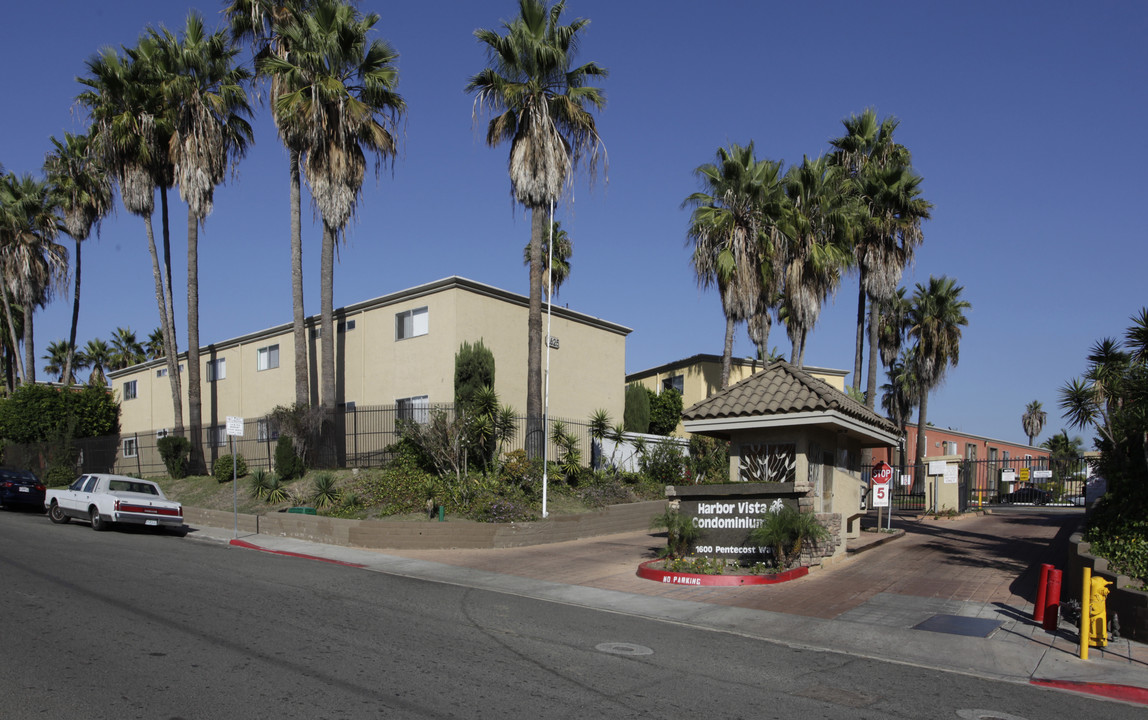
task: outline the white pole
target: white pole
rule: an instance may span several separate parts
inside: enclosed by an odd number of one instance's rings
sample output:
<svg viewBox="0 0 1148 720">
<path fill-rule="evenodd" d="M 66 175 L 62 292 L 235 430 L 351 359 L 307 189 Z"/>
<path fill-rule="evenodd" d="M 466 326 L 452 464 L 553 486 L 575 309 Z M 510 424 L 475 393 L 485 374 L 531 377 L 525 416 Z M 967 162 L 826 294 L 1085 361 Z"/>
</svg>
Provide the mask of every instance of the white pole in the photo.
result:
<svg viewBox="0 0 1148 720">
<path fill-rule="evenodd" d="M 235 442 L 234 435 L 230 437 L 233 462 L 233 492 L 234 514 L 234 538 L 238 539 L 238 522 L 237 489 L 237 460 L 235 448 Z"/>
<path fill-rule="evenodd" d="M 542 518 L 548 517 L 547 504 L 548 472 L 548 404 L 550 364 L 550 339 L 552 315 L 552 296 L 553 292 L 552 283 L 553 247 L 553 201 L 551 199 L 549 213 L 549 228 L 547 280 L 546 286 L 547 292 L 547 330 L 545 339 L 546 351 L 546 362 L 544 388 L 544 398 L 543 457 L 544 461 L 542 511 Z"/>
</svg>

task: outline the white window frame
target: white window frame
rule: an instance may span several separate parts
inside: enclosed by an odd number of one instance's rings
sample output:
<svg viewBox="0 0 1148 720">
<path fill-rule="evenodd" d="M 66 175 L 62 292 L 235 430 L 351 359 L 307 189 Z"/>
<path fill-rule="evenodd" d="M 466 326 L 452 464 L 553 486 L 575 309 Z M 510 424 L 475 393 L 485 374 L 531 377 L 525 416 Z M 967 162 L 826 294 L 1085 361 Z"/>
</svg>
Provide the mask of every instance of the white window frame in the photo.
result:
<svg viewBox="0 0 1148 720">
<path fill-rule="evenodd" d="M 420 424 L 426 424 L 429 420 L 429 396 L 424 395 L 397 399 L 395 404 L 396 408 L 396 420 L 404 420 L 413 421 Z"/>
<path fill-rule="evenodd" d="M 408 339 L 425 335 L 429 333 L 429 311 L 427 305 L 396 313 L 395 317 L 396 323 L 395 335 L 396 341 Z"/>
<path fill-rule="evenodd" d="M 205 368 L 205 377 L 207 382 L 213 382 L 226 379 L 226 358 L 217 358 L 213 360 L 207 360 Z"/>
<path fill-rule="evenodd" d="M 217 425 L 207 427 L 207 447 L 225 447 L 227 444 L 226 425 Z"/>
<path fill-rule="evenodd" d="M 277 427 L 268 419 L 264 418 L 257 421 L 257 440 L 261 442 L 276 441 L 280 438 L 280 433 Z"/>
<path fill-rule="evenodd" d="M 267 370 L 279 368 L 279 344 L 274 344 L 257 349 L 257 371 L 261 372 Z"/>
<path fill-rule="evenodd" d="M 671 388 L 677 390 L 680 394 L 684 394 L 684 375 L 681 374 L 666 376 L 662 381 L 662 390 L 671 389 Z"/>
<path fill-rule="evenodd" d="M 138 440 L 134 437 L 122 439 L 122 456 L 125 458 L 131 458 L 138 457 Z"/>
<path fill-rule="evenodd" d="M 136 380 L 132 380 L 123 382 L 122 399 L 125 400 L 132 400 L 138 398 L 138 386 Z"/>
</svg>

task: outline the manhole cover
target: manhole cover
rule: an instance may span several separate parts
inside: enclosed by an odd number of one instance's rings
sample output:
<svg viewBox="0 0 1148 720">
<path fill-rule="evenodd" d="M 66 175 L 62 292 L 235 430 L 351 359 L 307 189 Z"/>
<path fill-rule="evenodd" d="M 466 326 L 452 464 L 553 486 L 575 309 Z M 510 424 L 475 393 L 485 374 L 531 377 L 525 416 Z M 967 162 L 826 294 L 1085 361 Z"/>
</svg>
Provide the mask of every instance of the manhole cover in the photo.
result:
<svg viewBox="0 0 1148 720">
<path fill-rule="evenodd" d="M 987 637 L 1002 625 L 1000 621 L 988 619 L 949 615 L 935 615 L 914 626 L 914 629 L 973 637 Z"/>
<path fill-rule="evenodd" d="M 653 650 L 647 647 L 635 644 L 627 643 L 600 643 L 595 648 L 596 650 L 607 653 L 630 656 L 637 656 L 653 654 Z"/>
</svg>

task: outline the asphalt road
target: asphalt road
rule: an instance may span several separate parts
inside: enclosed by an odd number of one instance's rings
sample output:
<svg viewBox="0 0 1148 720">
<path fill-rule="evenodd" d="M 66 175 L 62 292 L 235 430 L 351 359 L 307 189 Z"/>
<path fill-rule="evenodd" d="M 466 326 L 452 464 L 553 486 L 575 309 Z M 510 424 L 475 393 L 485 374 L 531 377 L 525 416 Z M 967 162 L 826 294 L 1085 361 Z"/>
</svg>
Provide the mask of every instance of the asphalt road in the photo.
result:
<svg viewBox="0 0 1148 720">
<path fill-rule="evenodd" d="M 129 530 L 96 533 L 80 522 L 55 527 L 42 515 L 1 512 L 0 529 L 0 717 L 9 720 L 28 718 L 629 718 L 973 718 L 1003 720 L 1080 717 L 1100 711 L 1111 720 L 1144 716 L 1142 709 L 1051 690 L 939 672 L 834 653 L 797 650 L 740 636 L 451 585 L 436 584 L 319 562 L 253 552 L 187 538 Z"/>
</svg>

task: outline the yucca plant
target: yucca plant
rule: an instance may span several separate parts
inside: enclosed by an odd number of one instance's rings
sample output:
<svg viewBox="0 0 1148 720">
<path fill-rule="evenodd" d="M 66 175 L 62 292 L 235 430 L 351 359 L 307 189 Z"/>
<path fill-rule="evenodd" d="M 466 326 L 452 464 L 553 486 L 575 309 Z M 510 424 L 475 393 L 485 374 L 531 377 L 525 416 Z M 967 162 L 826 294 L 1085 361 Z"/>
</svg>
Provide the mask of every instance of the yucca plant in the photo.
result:
<svg viewBox="0 0 1148 720">
<path fill-rule="evenodd" d="M 269 473 L 263 469 L 257 469 L 251 475 L 249 482 L 249 489 L 251 497 L 262 500 L 266 499 L 270 489 L 271 477 Z"/>
<path fill-rule="evenodd" d="M 313 478 L 311 499 L 315 507 L 320 508 L 327 508 L 332 506 L 338 504 L 341 493 L 336 484 L 336 479 L 329 473 L 319 473 Z"/>
<path fill-rule="evenodd" d="M 279 504 L 288 500 L 289 495 L 287 489 L 286 483 L 276 475 L 272 475 L 268 481 L 266 494 L 264 499 L 269 503 L 274 504 Z"/>
</svg>

